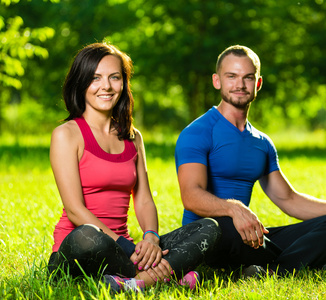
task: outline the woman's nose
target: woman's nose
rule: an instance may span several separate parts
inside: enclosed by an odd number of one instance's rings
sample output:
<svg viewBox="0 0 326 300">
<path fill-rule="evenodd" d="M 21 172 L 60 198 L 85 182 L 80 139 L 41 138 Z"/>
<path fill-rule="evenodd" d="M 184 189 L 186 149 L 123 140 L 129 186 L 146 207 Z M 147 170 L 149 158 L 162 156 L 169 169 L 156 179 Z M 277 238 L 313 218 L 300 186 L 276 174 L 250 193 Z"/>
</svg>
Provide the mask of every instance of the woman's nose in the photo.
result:
<svg viewBox="0 0 326 300">
<path fill-rule="evenodd" d="M 103 84 L 102 88 L 105 90 L 109 90 L 111 88 L 111 84 L 109 79 L 103 79 Z"/>
</svg>

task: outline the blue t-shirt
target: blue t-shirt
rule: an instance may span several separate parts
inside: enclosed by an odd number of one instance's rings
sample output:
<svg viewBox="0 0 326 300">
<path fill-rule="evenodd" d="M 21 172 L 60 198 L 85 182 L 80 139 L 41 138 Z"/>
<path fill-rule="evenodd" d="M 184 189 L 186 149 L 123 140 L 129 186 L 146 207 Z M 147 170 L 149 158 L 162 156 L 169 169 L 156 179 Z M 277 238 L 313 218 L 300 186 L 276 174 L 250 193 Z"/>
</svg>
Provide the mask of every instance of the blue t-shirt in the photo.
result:
<svg viewBox="0 0 326 300">
<path fill-rule="evenodd" d="M 188 163 L 198 163 L 203 164 L 207 167 L 208 177 L 208 186 L 207 190 L 218 197 L 224 199 L 236 199 L 242 201 L 245 205 L 249 205 L 254 183 L 261 177 L 279 169 L 278 156 L 274 145 L 268 136 L 254 128 L 248 121 L 244 131 L 241 131 L 227 120 L 214 106 L 206 113 L 194 121 L 182 131 L 177 141 L 175 153 L 175 159 L 177 171 L 180 165 Z M 189 211 L 184 210 L 183 219 L 183 225 L 201 218 L 201 217 Z"/>
</svg>

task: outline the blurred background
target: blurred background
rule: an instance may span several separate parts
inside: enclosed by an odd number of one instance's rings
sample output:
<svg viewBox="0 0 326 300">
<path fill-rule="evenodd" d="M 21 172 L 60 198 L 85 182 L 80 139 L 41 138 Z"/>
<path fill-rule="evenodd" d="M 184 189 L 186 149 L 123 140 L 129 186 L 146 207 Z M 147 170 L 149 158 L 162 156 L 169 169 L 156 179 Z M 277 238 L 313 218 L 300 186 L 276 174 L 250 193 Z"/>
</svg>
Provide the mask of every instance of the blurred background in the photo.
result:
<svg viewBox="0 0 326 300">
<path fill-rule="evenodd" d="M 62 84 L 72 59 L 78 50 L 87 44 L 107 40 L 129 54 L 134 62 L 134 75 L 132 79 L 132 88 L 135 99 L 135 127 L 168 132 L 179 132 L 191 121 L 219 102 L 219 95 L 210 82 L 218 54 L 230 45 L 241 44 L 250 47 L 260 56 L 264 86 L 250 110 L 250 121 L 259 129 L 270 132 L 292 127 L 312 131 L 325 130 L 326 126 L 326 18 L 326 0 L 320 0 L 170 0 L 53 0 L 49 1 L 35 0 L 1 0 L 0 9 L 0 134 L 24 135 L 49 133 L 66 115 L 61 95 Z"/>
</svg>

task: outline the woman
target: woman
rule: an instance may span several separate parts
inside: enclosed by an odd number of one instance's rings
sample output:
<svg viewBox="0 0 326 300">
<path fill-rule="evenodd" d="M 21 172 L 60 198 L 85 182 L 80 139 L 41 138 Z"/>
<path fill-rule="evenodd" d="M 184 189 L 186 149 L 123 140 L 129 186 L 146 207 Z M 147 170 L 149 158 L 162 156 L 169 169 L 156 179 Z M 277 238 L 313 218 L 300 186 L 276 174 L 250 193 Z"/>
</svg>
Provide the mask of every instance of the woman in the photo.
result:
<svg viewBox="0 0 326 300">
<path fill-rule="evenodd" d="M 130 81 L 132 70 L 132 62 L 130 57 L 112 45 L 103 43 L 95 43 L 85 47 L 77 54 L 67 75 L 63 89 L 63 96 L 69 115 L 65 123 L 55 129 L 52 134 L 50 153 L 50 159 L 55 178 L 64 207 L 62 215 L 54 230 L 54 239 L 53 252 L 49 261 L 50 272 L 60 269 L 76 277 L 83 274 L 99 276 L 116 292 L 132 286 L 135 290 L 159 281 L 169 281 L 172 274 L 179 278 L 197 266 L 219 238 L 220 232 L 216 222 L 211 219 L 205 219 L 160 237 L 158 233 L 158 220 L 156 208 L 150 192 L 146 168 L 144 145 L 139 131 L 134 128 L 132 122 L 133 98 L 130 87 Z M 131 194 L 133 199 L 136 216 L 143 233 L 143 240 L 135 245 L 128 232 L 127 216 Z M 195 287 L 197 272 L 190 272 L 180 282 Z"/>
</svg>

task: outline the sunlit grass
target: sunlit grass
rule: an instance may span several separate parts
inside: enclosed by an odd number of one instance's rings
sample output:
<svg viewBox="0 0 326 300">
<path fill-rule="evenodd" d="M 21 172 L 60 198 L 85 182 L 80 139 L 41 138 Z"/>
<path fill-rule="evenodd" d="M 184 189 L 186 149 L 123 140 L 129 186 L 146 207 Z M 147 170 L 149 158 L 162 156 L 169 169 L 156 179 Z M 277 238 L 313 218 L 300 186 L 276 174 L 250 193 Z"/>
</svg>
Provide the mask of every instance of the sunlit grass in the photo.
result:
<svg viewBox="0 0 326 300">
<path fill-rule="evenodd" d="M 48 258 L 51 253 L 53 229 L 61 214 L 62 206 L 49 163 L 48 156 L 49 136 L 12 139 L 8 136 L 0 139 L 0 299 L 110 299 L 108 291 L 97 282 L 88 278 L 81 281 L 75 281 L 70 278 L 65 278 L 55 283 L 48 279 L 44 270 Z M 206 275 L 200 289 L 196 291 L 190 291 L 173 283 L 158 285 L 147 290 L 144 295 L 118 295 L 115 299 L 252 299 L 320 299 L 326 296 L 326 274 L 322 272 L 302 272 L 298 277 L 280 278 L 269 278 L 262 280 L 242 280 L 227 272 L 202 269 Z M 291 135 L 286 138 L 277 135 L 271 136 L 279 149 L 281 168 L 296 190 L 326 199 L 324 180 L 326 176 L 326 142 L 325 133 L 318 133 Z M 177 135 L 171 135 L 144 133 L 147 155 L 148 172 L 152 191 L 157 206 L 160 219 L 160 233 L 162 234 L 181 226 L 182 209 L 174 162 L 173 152 Z M 251 208 L 255 211 L 266 226 L 273 226 L 292 223 L 298 221 L 285 215 L 271 203 L 263 193 L 257 184 L 253 192 Z M 131 209 L 130 218 L 130 234 L 137 240 L 142 238 L 134 214 Z"/>
</svg>

